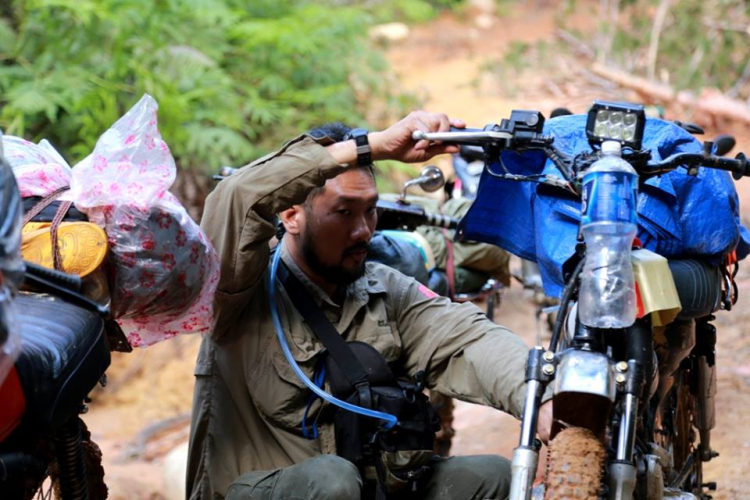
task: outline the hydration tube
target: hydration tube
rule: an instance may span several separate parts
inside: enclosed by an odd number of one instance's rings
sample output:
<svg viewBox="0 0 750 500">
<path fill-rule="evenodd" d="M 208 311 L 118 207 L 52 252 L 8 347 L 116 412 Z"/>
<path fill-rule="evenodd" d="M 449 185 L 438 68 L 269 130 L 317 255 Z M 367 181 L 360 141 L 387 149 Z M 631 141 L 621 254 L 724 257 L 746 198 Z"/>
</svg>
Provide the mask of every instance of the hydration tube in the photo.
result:
<svg viewBox="0 0 750 500">
<path fill-rule="evenodd" d="M 269 304 L 274 325 L 278 338 L 284 354 L 288 362 L 297 376 L 311 391 L 324 400 L 341 408 L 361 415 L 382 420 L 386 429 L 390 429 L 398 424 L 398 420 L 394 415 L 365 408 L 343 401 L 326 392 L 313 383 L 304 373 L 298 365 L 290 350 L 282 328 L 275 297 L 277 269 L 279 265 L 281 253 L 281 248 L 277 248 L 273 256 L 271 270 L 269 278 Z M 283 243 L 279 241 L 279 246 Z"/>
</svg>

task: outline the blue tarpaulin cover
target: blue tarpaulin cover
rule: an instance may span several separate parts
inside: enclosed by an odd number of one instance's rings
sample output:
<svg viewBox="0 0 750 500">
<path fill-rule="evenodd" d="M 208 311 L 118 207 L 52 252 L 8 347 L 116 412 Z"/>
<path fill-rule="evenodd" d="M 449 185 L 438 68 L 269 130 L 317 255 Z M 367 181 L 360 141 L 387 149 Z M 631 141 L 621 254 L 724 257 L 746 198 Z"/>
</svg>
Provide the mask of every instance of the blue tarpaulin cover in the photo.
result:
<svg viewBox="0 0 750 500">
<path fill-rule="evenodd" d="M 495 244 L 524 259 L 539 263 L 546 295 L 559 298 L 564 287 L 563 266 L 574 253 L 581 214 L 580 200 L 563 189 L 531 182 L 510 181 L 493 177 L 484 171 L 476 200 L 459 227 L 459 238 Z M 701 168 L 697 176 L 689 176 L 684 168 L 646 180 L 641 186 L 638 198 L 639 238 L 646 248 L 667 258 L 699 257 L 718 263 L 736 247 L 741 258 L 747 253 L 748 232 L 741 226 L 739 219 L 739 202 L 733 181 L 727 172 Z M 702 144 L 686 131 L 670 122 L 649 117 L 644 130 L 643 148 L 651 150 L 652 160 L 659 161 L 677 153 L 702 151 Z M 547 120 L 544 133 L 554 135 L 556 148 L 572 155 L 591 151 L 585 132 L 586 115 L 573 115 Z M 555 166 L 539 151 L 516 152 L 502 151 L 503 164 L 510 172 L 527 175 L 540 173 L 561 176 Z M 501 172 L 500 166 L 495 164 L 492 171 Z M 742 245 L 737 248 L 742 236 Z"/>
</svg>

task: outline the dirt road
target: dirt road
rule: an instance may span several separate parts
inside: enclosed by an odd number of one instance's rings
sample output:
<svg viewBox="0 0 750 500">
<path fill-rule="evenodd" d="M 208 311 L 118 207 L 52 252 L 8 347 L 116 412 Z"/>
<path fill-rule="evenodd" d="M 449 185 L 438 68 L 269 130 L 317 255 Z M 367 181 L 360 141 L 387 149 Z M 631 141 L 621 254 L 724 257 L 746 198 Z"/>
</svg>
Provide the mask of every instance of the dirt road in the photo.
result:
<svg viewBox="0 0 750 500">
<path fill-rule="evenodd" d="M 498 121 L 515 108 L 539 109 L 547 114 L 555 107 L 564 105 L 582 113 L 594 98 L 626 97 L 622 91 L 611 89 L 601 96 L 604 89 L 588 86 L 550 84 L 539 71 L 505 68 L 497 62 L 512 49 L 511 41 L 535 42 L 543 38 L 553 50 L 557 46 L 551 35 L 554 27 L 555 7 L 546 2 L 532 0 L 498 16 L 472 9 L 460 17 L 444 16 L 424 26 L 413 28 L 407 39 L 392 43 L 388 50 L 388 58 L 401 79 L 401 85 L 425 99 L 425 109 L 443 111 L 476 126 Z M 111 499 L 159 499 L 165 496 L 161 466 L 165 452 L 186 439 L 185 417 L 191 405 L 193 379 L 192 370 L 199 338 L 181 338 L 126 356 L 117 356 L 110 371 L 111 387 L 97 393 L 86 420 L 96 440 L 102 445 Z M 741 499 L 750 498 L 750 396 L 750 337 L 745 332 L 750 320 L 750 273 L 742 270 L 739 279 L 741 298 L 739 310 L 718 315 L 719 338 L 717 350 L 719 368 L 718 423 L 714 435 L 714 446 L 722 455 L 707 466 L 706 480 L 720 483 L 715 499 Z M 456 435 L 453 451 L 457 454 L 496 453 L 509 456 L 517 441 L 518 425 L 514 419 L 487 408 L 458 403 L 455 418 Z M 506 293 L 496 319 L 522 336 L 529 345 L 535 344 L 537 328 L 533 308 L 523 290 L 514 286 Z M 585 27 L 592 14 L 581 1 L 581 9 L 571 21 Z M 750 185 L 739 185 L 743 207 L 750 207 Z M 547 70 L 566 75 L 565 61 L 558 61 Z M 739 135 L 745 151 L 750 150 L 749 132 L 741 129 Z"/>
</svg>

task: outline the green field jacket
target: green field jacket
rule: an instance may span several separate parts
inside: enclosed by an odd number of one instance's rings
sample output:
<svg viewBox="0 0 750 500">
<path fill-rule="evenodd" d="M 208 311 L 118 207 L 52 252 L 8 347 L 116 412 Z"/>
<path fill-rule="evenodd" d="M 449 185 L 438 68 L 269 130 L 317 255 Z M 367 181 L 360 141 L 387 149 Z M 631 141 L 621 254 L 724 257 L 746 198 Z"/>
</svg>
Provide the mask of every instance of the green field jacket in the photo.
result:
<svg viewBox="0 0 750 500">
<path fill-rule="evenodd" d="M 268 298 L 269 242 L 274 236 L 273 216 L 292 205 L 302 203 L 309 191 L 348 168 L 335 162 L 322 145 L 306 135 L 288 142 L 281 150 L 252 163 L 221 182 L 207 200 L 202 226 L 215 245 L 221 260 L 221 276 L 215 300 L 215 323 L 211 334 L 204 337 L 195 369 L 196 376 L 187 478 L 189 499 L 222 499 L 229 485 L 244 472 L 282 468 L 320 454 L 336 454 L 332 422 L 320 421 L 318 439 L 306 439 L 300 425 L 311 393 L 295 375 L 283 354 L 272 322 Z M 348 286 L 343 303 L 339 306 L 307 278 L 285 251 L 282 257 L 345 339 L 367 342 L 383 354 L 395 372 L 405 375 L 425 371 L 427 388 L 462 400 L 494 407 L 519 417 L 523 409 L 525 389 L 524 370 L 528 349 L 522 341 L 507 329 L 493 323 L 473 303 L 457 304 L 438 296 L 419 283 L 386 266 L 368 262 L 364 276 Z M 322 345 L 295 310 L 282 288 L 277 298 L 284 334 L 298 365 L 311 378 Z M 315 420 L 323 404 L 318 400 L 312 405 L 309 420 Z"/>
</svg>

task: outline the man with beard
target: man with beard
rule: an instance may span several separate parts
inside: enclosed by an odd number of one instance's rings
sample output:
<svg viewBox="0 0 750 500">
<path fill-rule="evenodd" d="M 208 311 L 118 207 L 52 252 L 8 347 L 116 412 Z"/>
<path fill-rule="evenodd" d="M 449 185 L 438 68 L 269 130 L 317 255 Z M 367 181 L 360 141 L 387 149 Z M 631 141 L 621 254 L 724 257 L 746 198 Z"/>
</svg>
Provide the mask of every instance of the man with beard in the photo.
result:
<svg viewBox="0 0 750 500">
<path fill-rule="evenodd" d="M 355 138 L 337 141 L 324 134 L 303 135 L 285 144 L 282 149 L 251 164 L 221 182 L 207 200 L 202 224 L 221 257 L 221 276 L 215 300 L 216 317 L 212 333 L 204 337 L 195 370 L 196 380 L 187 479 L 189 499 L 360 499 L 368 481 L 352 463 L 338 456 L 332 421 L 321 416 L 322 401 L 311 401 L 311 394 L 286 360 L 275 332 L 268 297 L 270 242 L 275 233 L 273 221 L 278 213 L 286 231 L 278 249 L 283 262 L 346 342 L 356 340 L 372 345 L 399 375 L 425 374 L 426 387 L 446 395 L 504 410 L 518 417 L 522 413 L 525 393 L 524 367 L 529 349 L 512 332 L 487 320 L 482 311 L 470 304 L 455 304 L 389 267 L 366 262 L 368 246 L 376 225 L 378 196 L 371 164 L 373 160 L 390 159 L 408 162 L 424 162 L 436 154 L 457 152 L 456 146 L 412 141 L 412 131 L 445 131 L 464 123 L 439 114 L 415 112 L 382 132 L 355 134 Z M 489 455 L 451 458 L 433 462 L 415 498 L 433 499 L 506 498 L 509 491 L 510 463 L 504 458 Z M 323 346 L 280 285 L 276 300 L 284 333 L 297 364 L 312 380 Z M 550 408 L 544 404 L 539 437 L 548 433 Z"/>
</svg>

